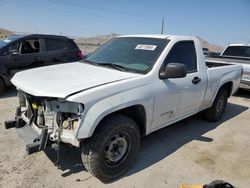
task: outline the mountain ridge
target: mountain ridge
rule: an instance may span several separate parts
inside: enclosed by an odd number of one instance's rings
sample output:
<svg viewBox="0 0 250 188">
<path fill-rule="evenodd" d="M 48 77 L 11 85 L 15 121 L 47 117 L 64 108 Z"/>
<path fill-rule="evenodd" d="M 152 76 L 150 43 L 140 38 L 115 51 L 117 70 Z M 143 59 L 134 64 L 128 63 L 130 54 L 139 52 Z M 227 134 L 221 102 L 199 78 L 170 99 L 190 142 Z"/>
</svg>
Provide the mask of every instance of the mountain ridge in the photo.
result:
<svg viewBox="0 0 250 188">
<path fill-rule="evenodd" d="M 109 40 L 115 37 L 120 36 L 120 34 L 116 33 L 111 33 L 109 34 L 99 35 L 91 37 L 71 37 L 69 38 L 73 38 L 76 43 L 85 55 L 86 54 L 91 53 L 100 46 L 105 43 Z M 202 48 L 208 48 L 210 52 L 211 51 L 219 52 L 223 50 L 225 48 L 216 44 L 212 44 L 207 41 L 199 36 L 195 36 L 200 40 Z M 15 34 L 15 33 L 6 29 L 0 28 L 0 35 L 4 37 L 5 36 L 11 35 Z"/>
</svg>

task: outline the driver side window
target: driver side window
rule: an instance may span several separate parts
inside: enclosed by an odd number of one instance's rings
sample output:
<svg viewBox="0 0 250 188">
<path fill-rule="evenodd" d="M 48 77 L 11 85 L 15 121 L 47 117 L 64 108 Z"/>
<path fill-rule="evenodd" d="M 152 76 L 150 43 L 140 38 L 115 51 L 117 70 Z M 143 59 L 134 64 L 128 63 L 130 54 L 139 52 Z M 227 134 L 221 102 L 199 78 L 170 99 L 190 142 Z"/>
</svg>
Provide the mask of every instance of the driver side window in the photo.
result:
<svg viewBox="0 0 250 188">
<path fill-rule="evenodd" d="M 178 63 L 186 65 L 187 71 L 187 73 L 197 72 L 197 63 L 195 46 L 193 41 L 180 41 L 182 42 L 177 42 L 172 48 L 165 60 L 164 62 L 165 66 L 169 63 Z"/>
</svg>

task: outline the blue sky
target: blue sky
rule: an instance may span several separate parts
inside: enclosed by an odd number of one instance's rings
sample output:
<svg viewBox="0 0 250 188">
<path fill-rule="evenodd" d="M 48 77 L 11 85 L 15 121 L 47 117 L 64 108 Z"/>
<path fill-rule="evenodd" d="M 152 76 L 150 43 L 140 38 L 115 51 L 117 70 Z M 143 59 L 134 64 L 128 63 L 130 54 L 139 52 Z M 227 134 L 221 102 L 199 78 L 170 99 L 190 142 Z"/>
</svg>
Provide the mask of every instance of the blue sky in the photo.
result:
<svg viewBox="0 0 250 188">
<path fill-rule="evenodd" d="M 135 34 L 160 33 L 161 27 L 161 18 L 165 17 L 165 34 L 174 34 L 199 36 L 213 43 L 221 45 L 226 45 L 230 43 L 250 42 L 250 0 L 211 0 L 207 1 L 203 0 L 151 0 L 138 1 L 126 0 L 122 1 L 114 0 L 107 1 L 101 0 L 81 1 L 73 0 L 69 1 L 65 0 L 45 0 L 41 1 L 35 0 L 0 0 L 0 27 L 15 31 L 33 33 L 38 33 L 61 34 L 71 36 L 81 36 L 86 37 L 111 33 L 128 34 Z"/>
</svg>

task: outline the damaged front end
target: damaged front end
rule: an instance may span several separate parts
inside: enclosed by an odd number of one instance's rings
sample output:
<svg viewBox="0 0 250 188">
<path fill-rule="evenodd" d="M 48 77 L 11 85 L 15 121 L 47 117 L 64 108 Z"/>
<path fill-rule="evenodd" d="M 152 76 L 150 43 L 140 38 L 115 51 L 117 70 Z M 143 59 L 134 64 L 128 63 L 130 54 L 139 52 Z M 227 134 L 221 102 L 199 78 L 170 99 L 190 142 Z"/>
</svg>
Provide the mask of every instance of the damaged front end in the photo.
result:
<svg viewBox="0 0 250 188">
<path fill-rule="evenodd" d="M 78 147 L 80 142 L 76 138 L 76 132 L 78 128 L 80 122 L 82 118 L 82 114 L 84 110 L 84 105 L 82 104 L 67 101 L 64 99 L 44 97 L 36 97 L 19 90 L 18 96 L 20 104 L 16 111 L 15 119 L 10 121 L 5 121 L 5 128 L 7 129 L 15 127 L 19 136 L 20 136 L 25 143 L 27 152 L 29 154 L 42 150 L 44 150 L 47 145 L 48 141 L 68 143 L 72 145 Z"/>
</svg>

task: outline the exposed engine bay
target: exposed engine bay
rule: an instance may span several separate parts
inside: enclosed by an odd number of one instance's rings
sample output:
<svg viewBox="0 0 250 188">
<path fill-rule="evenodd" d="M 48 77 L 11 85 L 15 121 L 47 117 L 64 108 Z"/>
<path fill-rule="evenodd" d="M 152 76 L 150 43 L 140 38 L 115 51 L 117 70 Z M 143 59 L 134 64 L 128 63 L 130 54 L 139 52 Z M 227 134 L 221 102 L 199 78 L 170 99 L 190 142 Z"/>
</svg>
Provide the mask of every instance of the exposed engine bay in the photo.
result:
<svg viewBox="0 0 250 188">
<path fill-rule="evenodd" d="M 39 134 L 41 133 L 44 128 L 47 128 L 48 135 L 48 139 L 52 141 L 62 142 L 69 143 L 75 146 L 79 146 L 79 142 L 77 141 L 75 137 L 77 129 L 82 118 L 82 114 L 84 109 L 84 105 L 77 103 L 67 101 L 64 99 L 50 98 L 42 97 L 38 97 L 32 96 L 23 92 L 19 90 L 18 94 L 20 106 L 19 112 L 18 112 L 24 122 L 29 125 Z"/>
</svg>

